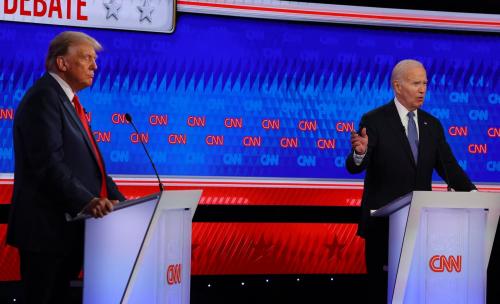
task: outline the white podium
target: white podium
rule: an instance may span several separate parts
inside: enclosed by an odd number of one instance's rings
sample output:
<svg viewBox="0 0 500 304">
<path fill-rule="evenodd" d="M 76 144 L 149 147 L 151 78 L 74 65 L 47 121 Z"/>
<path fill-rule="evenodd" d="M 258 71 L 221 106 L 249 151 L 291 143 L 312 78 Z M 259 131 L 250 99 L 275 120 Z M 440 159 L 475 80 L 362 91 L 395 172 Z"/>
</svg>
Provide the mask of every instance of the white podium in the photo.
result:
<svg viewBox="0 0 500 304">
<path fill-rule="evenodd" d="M 414 191 L 373 212 L 371 216 L 390 216 L 389 235 L 388 303 L 486 303 L 486 283 L 487 269 L 500 213 L 500 194 L 483 192 L 438 192 Z"/>
<path fill-rule="evenodd" d="M 83 302 L 87 304 L 144 303 L 190 303 L 191 236 L 192 218 L 202 192 L 201 190 L 191 190 L 189 191 L 165 191 L 139 199 L 122 202 L 116 206 L 113 212 L 101 219 L 87 219 L 85 230 L 84 273 Z"/>
</svg>

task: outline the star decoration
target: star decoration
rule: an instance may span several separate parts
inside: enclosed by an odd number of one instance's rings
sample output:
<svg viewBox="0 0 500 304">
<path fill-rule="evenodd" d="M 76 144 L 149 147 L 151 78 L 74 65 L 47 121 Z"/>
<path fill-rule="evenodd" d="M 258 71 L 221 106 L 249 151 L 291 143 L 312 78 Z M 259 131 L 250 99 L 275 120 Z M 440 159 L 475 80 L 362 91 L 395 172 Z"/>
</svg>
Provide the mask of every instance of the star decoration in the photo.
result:
<svg viewBox="0 0 500 304">
<path fill-rule="evenodd" d="M 254 251 L 255 261 L 256 261 L 260 260 L 268 256 L 270 256 L 275 246 L 272 241 L 265 241 L 263 236 L 261 235 L 259 239 L 256 243 L 252 244 L 253 249 L 254 247 Z"/>
<path fill-rule="evenodd" d="M 344 243 L 340 243 L 338 238 L 336 234 L 333 237 L 332 241 L 327 243 L 324 245 L 328 251 L 328 255 L 330 260 L 335 258 L 340 259 L 343 257 L 344 251 L 344 247 L 347 245 Z"/>
<path fill-rule="evenodd" d="M 107 10 L 106 17 L 106 19 L 109 19 L 114 16 L 115 20 L 118 20 L 118 11 L 119 11 L 121 7 L 121 3 L 118 2 L 118 0 L 109 0 L 111 1 L 107 3 L 103 3 L 103 4 Z"/>
<path fill-rule="evenodd" d="M 154 7 L 152 7 L 149 1 L 150 0 L 145 0 L 143 6 L 137 6 L 137 7 L 141 14 L 139 19 L 141 23 L 144 19 L 147 19 L 151 24 L 152 20 L 152 12 L 154 11 Z"/>
</svg>

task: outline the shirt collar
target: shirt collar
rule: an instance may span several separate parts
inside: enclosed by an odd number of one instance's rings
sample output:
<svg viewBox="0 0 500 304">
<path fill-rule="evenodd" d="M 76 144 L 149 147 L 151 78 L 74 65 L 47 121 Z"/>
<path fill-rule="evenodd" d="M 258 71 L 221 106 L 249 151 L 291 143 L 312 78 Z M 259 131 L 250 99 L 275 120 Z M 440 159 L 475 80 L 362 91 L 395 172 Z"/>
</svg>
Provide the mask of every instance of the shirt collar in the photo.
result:
<svg viewBox="0 0 500 304">
<path fill-rule="evenodd" d="M 401 121 L 406 121 L 407 117 L 408 117 L 407 115 L 410 111 L 403 106 L 396 97 L 394 99 L 397 110 L 400 117 Z M 414 111 L 413 111 L 415 119 L 419 118 L 418 117 L 417 115 L 418 111 L 416 110 Z"/>
<path fill-rule="evenodd" d="M 72 102 L 73 98 L 74 98 L 75 94 L 71 88 L 60 76 L 55 73 L 51 72 L 48 73 L 58 82 L 58 83 L 71 102 Z"/>
</svg>

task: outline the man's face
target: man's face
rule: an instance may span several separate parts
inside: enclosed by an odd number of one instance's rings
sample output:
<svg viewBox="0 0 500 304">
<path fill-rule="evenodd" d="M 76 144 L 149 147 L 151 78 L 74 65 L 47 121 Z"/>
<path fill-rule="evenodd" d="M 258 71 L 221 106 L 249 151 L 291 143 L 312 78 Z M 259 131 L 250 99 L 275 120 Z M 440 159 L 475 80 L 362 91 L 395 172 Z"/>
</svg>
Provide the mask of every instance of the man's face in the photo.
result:
<svg viewBox="0 0 500 304">
<path fill-rule="evenodd" d="M 94 72 L 97 68 L 96 60 L 97 56 L 95 50 L 90 44 L 82 43 L 78 44 L 72 45 L 68 48 L 68 53 L 58 58 L 58 67 L 62 77 L 70 86 L 75 92 L 79 91 L 92 85 L 94 76 Z"/>
<path fill-rule="evenodd" d="M 410 68 L 402 75 L 401 79 L 394 81 L 394 88 L 398 101 L 410 111 L 413 111 L 422 106 L 423 104 L 427 88 L 427 78 L 425 69 L 419 66 Z"/>
</svg>

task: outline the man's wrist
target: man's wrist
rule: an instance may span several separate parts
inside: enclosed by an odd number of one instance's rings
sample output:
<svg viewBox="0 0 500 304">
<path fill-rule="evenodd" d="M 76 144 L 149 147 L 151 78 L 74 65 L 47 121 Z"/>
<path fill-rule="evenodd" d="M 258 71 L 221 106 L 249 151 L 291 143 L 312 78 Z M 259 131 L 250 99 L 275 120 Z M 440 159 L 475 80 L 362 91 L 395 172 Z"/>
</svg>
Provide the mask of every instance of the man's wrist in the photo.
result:
<svg viewBox="0 0 500 304">
<path fill-rule="evenodd" d="M 358 167 L 361 164 L 366 154 L 367 153 L 365 153 L 361 155 L 357 154 L 355 150 L 353 153 L 353 158 L 354 162 Z"/>
</svg>

